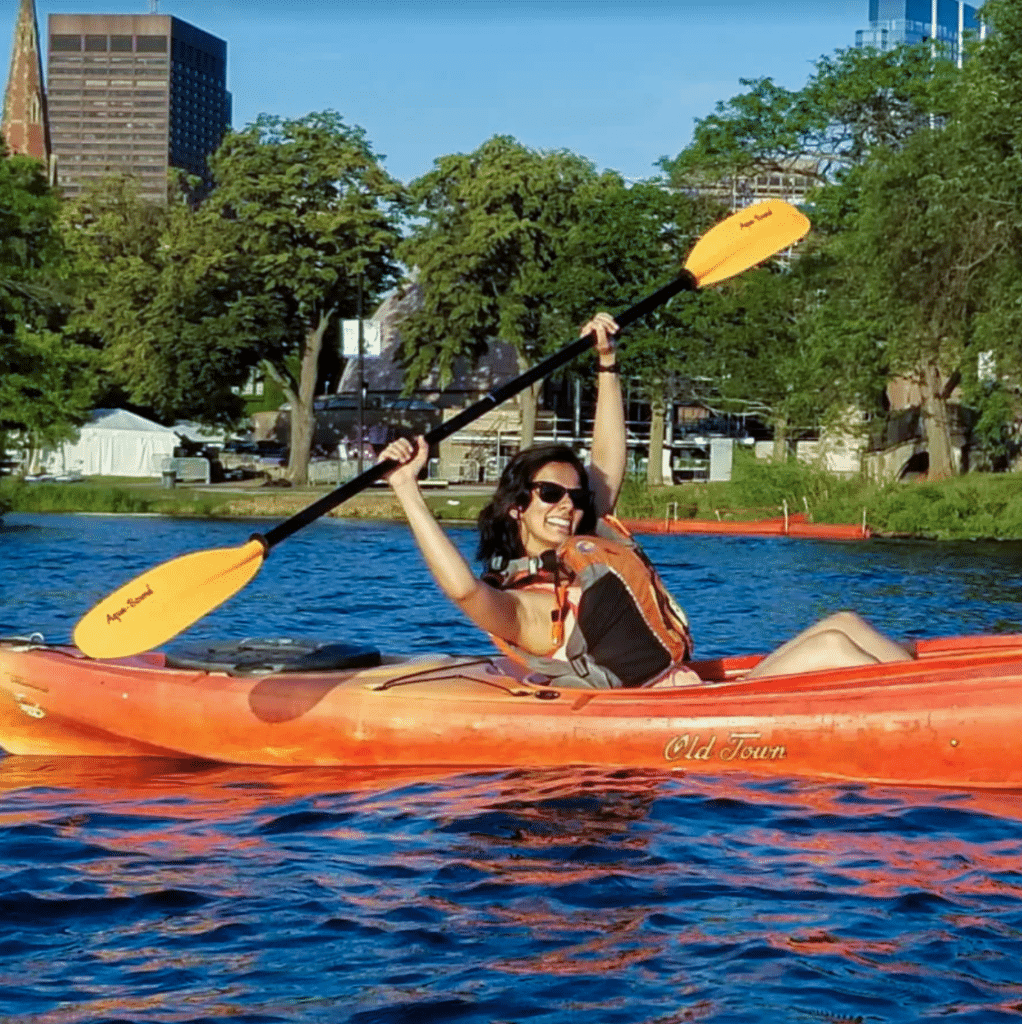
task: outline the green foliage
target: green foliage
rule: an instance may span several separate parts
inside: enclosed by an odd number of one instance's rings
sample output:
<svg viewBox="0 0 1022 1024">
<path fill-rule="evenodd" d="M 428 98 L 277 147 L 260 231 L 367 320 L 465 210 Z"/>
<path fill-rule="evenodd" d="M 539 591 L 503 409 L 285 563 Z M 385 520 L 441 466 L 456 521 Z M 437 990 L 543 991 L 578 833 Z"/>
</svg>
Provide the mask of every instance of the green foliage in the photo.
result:
<svg viewBox="0 0 1022 1024">
<path fill-rule="evenodd" d="M 734 461 L 733 478 L 729 491 L 730 496 L 736 507 L 765 507 L 782 508 L 786 501 L 792 512 L 804 510 L 806 503 L 814 510 L 832 499 L 836 491 L 858 487 L 858 482 L 851 484 L 817 467 L 795 459 L 788 459 L 782 462 L 768 462 L 755 459 L 750 452 L 738 450 Z"/>
<path fill-rule="evenodd" d="M 791 91 L 766 78 L 740 80 L 747 91 L 717 105 L 715 113 L 697 122 L 692 143 L 673 160 L 663 157 L 660 163 L 677 186 L 692 185 L 708 179 L 737 178 L 755 173 L 790 172 L 796 163 L 802 173 L 817 177 L 821 183 L 831 180 L 837 171 L 864 162 L 876 148 L 897 148 L 935 117 L 942 117 L 948 109 L 954 73 L 949 61 L 933 58 L 929 43 L 900 47 L 882 53 L 873 49 L 849 48 L 818 59 L 814 73 L 801 90 Z"/>
<path fill-rule="evenodd" d="M 149 498 L 123 489 L 105 486 L 97 487 L 86 484 L 63 485 L 57 484 L 9 484 L 5 483 L 1 492 L 15 512 L 43 512 L 146 513 L 154 511 L 153 503 Z"/>
<path fill-rule="evenodd" d="M 154 485 L 133 485 L 122 486 L 93 479 L 73 484 L 45 483 L 25 483 L 19 480 L 5 479 L 0 482 L 0 504 L 15 512 L 37 513 L 161 514 L 188 517 L 209 517 L 217 514 L 224 500 L 215 496 L 192 494 L 186 491 L 167 492 Z"/>
<path fill-rule="evenodd" d="M 552 306 L 566 318 L 561 337 L 570 337 L 571 327 L 585 321 L 597 309 L 619 310 L 631 305 L 677 276 L 695 242 L 724 212 L 713 202 L 695 200 L 684 193 L 665 189 L 659 180 L 627 184 L 616 174 L 608 173 L 580 187 L 578 194 L 578 218 L 569 228 L 558 261 L 552 269 Z M 639 382 L 651 400 L 694 396 L 697 380 L 707 372 L 707 357 L 713 346 L 721 302 L 716 290 L 680 295 L 630 328 L 621 341 L 622 359 L 631 378 Z"/>
<path fill-rule="evenodd" d="M 51 444 L 73 435 L 77 425 L 86 419 L 96 388 L 90 352 L 61 334 L 67 262 L 55 225 L 60 202 L 47 184 L 41 164 L 24 156 L 8 157 L 0 151 L 0 370 L 0 430 L 19 432 L 29 445 Z"/>
<path fill-rule="evenodd" d="M 64 335 L 44 329 L 36 329 L 18 322 L 5 340 L 10 341 L 3 354 L 4 372 L 0 380 L 0 428 L 22 431 L 31 445 L 51 447 L 75 436 L 79 425 L 87 420 L 96 391 L 95 354 L 90 349 L 72 342 Z"/>
<path fill-rule="evenodd" d="M 1022 97 L 1022 70 L 1013 33 L 1022 30 L 1022 3 L 1004 0 L 983 10 L 997 22 L 997 33 L 977 48 L 956 77 L 946 120 L 935 130 L 920 130 L 897 152 L 877 155 L 863 177 L 860 212 L 848 250 L 850 275 L 863 306 L 885 329 L 887 361 L 893 372 L 916 378 L 922 388 L 928 428 L 931 477 L 952 474 L 946 406 L 957 383 L 974 376 L 979 355 L 993 360 L 1001 374 L 1021 370 L 1017 337 L 1022 324 L 1022 199 L 1017 186 L 1022 155 L 1022 120 L 1017 109 Z M 983 427 L 989 441 L 990 418 Z"/>
<path fill-rule="evenodd" d="M 135 181 L 111 177 L 70 206 L 64 219 L 65 239 L 75 258 L 76 301 L 72 325 L 78 337 L 102 348 L 106 378 L 133 402 L 168 420 L 183 418 L 231 425 L 244 413 L 244 400 L 235 393 L 258 364 L 270 371 L 292 405 L 292 471 L 303 480 L 307 465 L 319 352 L 326 330 L 340 316 L 354 316 L 360 284 L 369 302 L 397 277 L 392 255 L 403 198 L 403 188 L 383 171 L 363 132 L 330 111 L 291 121 L 265 115 L 243 131 L 229 134 L 210 162 L 215 188 L 201 205 L 183 191 L 165 207 L 142 202 Z"/>
<path fill-rule="evenodd" d="M 551 276 L 571 227 L 579 221 L 580 188 L 597 177 L 591 163 L 566 151 L 546 153 L 531 150 L 507 136 L 496 136 L 470 155 L 454 154 L 436 159 L 433 170 L 410 185 L 414 228 L 398 250 L 402 260 L 416 271 L 423 293 L 423 308 L 402 323 L 403 353 L 410 383 L 437 371 L 442 386 L 451 379 L 454 361 L 459 357 L 478 358 L 496 337 L 513 344 L 524 357 L 535 360 L 552 342 L 563 341 L 565 317 L 552 311 L 553 284 Z"/>
<path fill-rule="evenodd" d="M 249 288 L 258 281 L 285 304 L 294 334 L 294 348 L 300 345 L 309 329 L 339 312 L 353 315 L 360 273 L 370 297 L 393 283 L 397 270 L 391 255 L 398 238 L 396 218 L 403 205 L 403 188 L 383 170 L 362 129 L 346 125 L 338 114 L 326 111 L 291 120 L 263 114 L 243 131 L 229 134 L 209 163 L 217 186 L 202 210 L 221 230 L 232 224 L 242 228 L 232 240 L 250 275 Z"/>
<path fill-rule="evenodd" d="M 229 263 L 234 260 L 231 231 L 215 232 L 197 218 L 192 207 L 183 202 L 164 207 L 142 201 L 135 180 L 115 176 L 106 179 L 67 206 L 63 220 L 65 242 L 75 261 L 74 304 L 69 327 L 75 336 L 97 346 L 107 386 L 122 389 L 126 399 L 167 421 L 183 418 L 230 425 L 238 419 L 243 405 L 232 389 L 244 382 L 258 356 L 257 342 L 272 324 L 272 309 L 265 297 L 255 301 L 237 294 Z"/>
<path fill-rule="evenodd" d="M 970 474 L 964 477 L 935 484 L 903 484 L 893 485 L 879 492 L 869 509 L 869 522 L 874 529 L 889 533 L 945 539 L 1022 539 L 1022 497 L 1015 479 L 1001 475 Z"/>
<path fill-rule="evenodd" d="M 971 428 L 969 459 L 969 471 L 984 471 L 1003 472 L 1009 468 L 1022 450 L 1022 443 L 1015 425 L 1019 415 L 1019 397 L 1001 380 L 984 382 L 969 380 L 963 388 L 964 401 L 976 416 Z"/>
<path fill-rule="evenodd" d="M 360 290 L 370 302 L 397 279 L 393 253 L 398 240 L 398 220 L 405 203 L 404 187 L 385 172 L 361 128 L 348 126 L 337 113 L 327 111 L 292 120 L 263 115 L 243 131 L 229 134 L 209 163 L 217 186 L 198 214 L 198 222 L 216 238 L 222 233 L 231 255 L 221 248 L 224 292 L 237 298 L 226 310 L 225 331 L 235 337 L 256 337 L 262 363 L 283 387 L 291 407 L 291 461 L 288 473 L 294 483 L 305 483 L 312 436 L 313 409 L 320 355 L 327 329 L 340 317 L 355 317 Z M 297 353 L 300 371 L 296 380 L 289 361 Z"/>
</svg>

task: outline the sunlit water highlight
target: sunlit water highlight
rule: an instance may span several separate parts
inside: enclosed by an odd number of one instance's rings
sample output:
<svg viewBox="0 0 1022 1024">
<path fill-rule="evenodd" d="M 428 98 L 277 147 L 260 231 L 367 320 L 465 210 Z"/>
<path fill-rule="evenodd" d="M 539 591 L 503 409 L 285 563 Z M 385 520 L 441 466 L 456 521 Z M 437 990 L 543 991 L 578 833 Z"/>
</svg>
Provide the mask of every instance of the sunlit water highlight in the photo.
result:
<svg viewBox="0 0 1022 1024">
<path fill-rule="evenodd" d="M 792 781 L 710 780 L 653 772 L 581 770 L 487 772 L 448 776 L 436 771 L 287 770 L 136 760 L 6 758 L 0 759 L 0 1020 L 37 1024 L 81 1022 L 485 1022 L 876 1021 L 1017 1021 L 1022 1015 L 1022 795 L 914 790 Z M 692 617 L 700 656 L 768 649 L 828 611 L 851 606 L 897 637 L 1022 630 L 1021 547 L 1013 545 L 841 544 L 760 538 L 658 538 L 644 545 Z M 332 521 L 315 524 L 279 547 L 251 587 L 189 632 L 191 637 L 330 636 L 404 653 L 486 651 L 489 645 L 436 593 L 402 527 Z M 258 524 L 105 517 L 8 516 L 0 532 L 0 634 L 40 632 L 65 641 L 79 615 L 114 586 L 167 557 L 198 548 L 243 542 Z M 471 531 L 454 531 L 459 545 L 471 553 Z"/>
</svg>

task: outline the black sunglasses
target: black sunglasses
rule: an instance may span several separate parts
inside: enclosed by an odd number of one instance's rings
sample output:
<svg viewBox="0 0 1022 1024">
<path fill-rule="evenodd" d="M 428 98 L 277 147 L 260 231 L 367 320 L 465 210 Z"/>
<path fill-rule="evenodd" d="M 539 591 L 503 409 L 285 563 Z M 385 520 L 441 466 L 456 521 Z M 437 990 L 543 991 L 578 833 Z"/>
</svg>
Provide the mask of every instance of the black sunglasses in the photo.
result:
<svg viewBox="0 0 1022 1024">
<path fill-rule="evenodd" d="M 578 510 L 583 510 L 588 506 L 589 498 L 589 493 L 587 489 L 581 487 L 577 488 L 568 488 L 556 483 L 545 481 L 538 481 L 530 483 L 530 490 L 536 491 L 540 500 L 544 503 L 550 505 L 555 505 L 561 501 L 565 494 L 569 495 L 573 506 Z"/>
</svg>

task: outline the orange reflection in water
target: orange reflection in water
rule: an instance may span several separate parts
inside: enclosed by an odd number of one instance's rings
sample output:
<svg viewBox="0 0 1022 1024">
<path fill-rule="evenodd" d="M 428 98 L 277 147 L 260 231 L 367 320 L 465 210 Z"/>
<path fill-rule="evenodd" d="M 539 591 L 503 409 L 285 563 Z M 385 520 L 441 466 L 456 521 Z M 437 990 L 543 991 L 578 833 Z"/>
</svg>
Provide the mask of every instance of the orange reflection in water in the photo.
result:
<svg viewBox="0 0 1022 1024">
<path fill-rule="evenodd" d="M 340 856 L 302 860 L 303 875 L 334 895 L 345 915 L 398 931 L 386 915 L 410 904 L 435 913 L 439 928 L 524 937 L 514 950 L 494 937 L 500 952 L 486 966 L 504 975 L 578 977 L 640 971 L 653 962 L 691 1014 L 700 1015 L 698 992 L 675 966 L 721 946 L 764 945 L 812 960 L 835 958 L 881 974 L 927 972 L 903 934 L 880 939 L 850 935 L 816 920 L 821 913 L 813 903 L 789 899 L 800 892 L 850 895 L 882 914 L 883 904 L 911 892 L 966 901 L 1000 895 L 1022 900 L 1022 844 L 1012 840 L 971 841 L 955 834 L 955 811 L 1022 821 L 1021 794 L 989 791 L 957 792 L 687 776 L 679 773 L 578 769 L 460 773 L 457 769 L 281 769 L 133 759 L 4 758 L 0 763 L 0 825 L 54 821 L 68 838 L 91 829 L 94 813 L 130 816 L 130 828 L 103 828 L 102 842 L 113 851 L 155 851 L 160 862 L 149 874 L 109 878 L 110 860 L 78 863 L 76 871 L 94 873 L 110 895 L 132 895 L 156 886 L 188 889 L 200 871 L 203 888 L 225 897 L 247 896 L 254 866 L 281 864 L 282 846 L 262 830 L 294 812 L 324 812 L 315 834 L 339 840 Z M 406 879 L 375 878 L 370 886 L 347 887 L 359 868 L 343 851 L 386 837 L 386 864 L 432 878 L 436 869 L 454 862 L 493 890 L 493 896 L 457 900 L 458 886 L 415 891 Z M 100 994 L 86 1006 L 37 1016 L 40 1024 L 66 1024 L 99 1016 L 156 1013 L 168 1021 L 191 1019 L 197 1006 L 208 1017 L 236 1015 L 230 992 L 169 1006 L 167 996 L 137 997 Z M 168 935 L 196 935 L 231 918 L 221 907 L 214 923 L 203 913 L 162 922 L 156 942 L 143 942 L 150 921 L 125 923 L 120 933 L 137 937 L 152 967 L 196 971 L 202 956 L 164 947 Z M 556 894 L 575 885 L 590 898 L 598 885 L 623 879 L 635 892 L 625 891 L 620 906 L 576 906 Z M 998 926 L 949 904 L 932 926 L 939 929 Z M 217 952 L 229 975 L 244 975 L 257 968 L 256 953 Z M 428 822 L 435 841 L 393 829 L 387 823 L 411 817 Z M 259 1011 L 258 994 L 239 991 L 247 1012 Z M 674 917 L 668 924 L 650 923 L 660 911 Z M 998 998 L 1010 1002 L 1016 994 L 1002 985 Z M 699 846 L 701 860 L 686 859 L 691 846 Z M 702 826 L 687 821 L 691 811 L 700 811 Z M 586 851 L 617 851 L 621 856 L 602 857 Z M 754 907 L 747 920 L 737 905 Z"/>
</svg>

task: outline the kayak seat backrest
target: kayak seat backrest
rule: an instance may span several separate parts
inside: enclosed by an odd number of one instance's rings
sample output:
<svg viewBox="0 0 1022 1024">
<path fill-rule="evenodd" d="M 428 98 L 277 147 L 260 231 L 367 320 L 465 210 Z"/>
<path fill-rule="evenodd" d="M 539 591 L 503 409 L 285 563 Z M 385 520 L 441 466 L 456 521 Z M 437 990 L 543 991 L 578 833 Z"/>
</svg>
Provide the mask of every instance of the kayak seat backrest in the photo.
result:
<svg viewBox="0 0 1022 1024">
<path fill-rule="evenodd" d="M 201 642 L 176 646 L 166 652 L 166 663 L 168 668 L 217 672 L 240 676 L 339 671 L 378 666 L 381 662 L 380 650 L 368 646 L 325 641 L 284 639 L 248 639 L 241 641 L 217 642 Z"/>
</svg>

